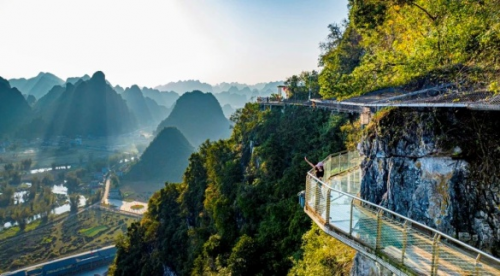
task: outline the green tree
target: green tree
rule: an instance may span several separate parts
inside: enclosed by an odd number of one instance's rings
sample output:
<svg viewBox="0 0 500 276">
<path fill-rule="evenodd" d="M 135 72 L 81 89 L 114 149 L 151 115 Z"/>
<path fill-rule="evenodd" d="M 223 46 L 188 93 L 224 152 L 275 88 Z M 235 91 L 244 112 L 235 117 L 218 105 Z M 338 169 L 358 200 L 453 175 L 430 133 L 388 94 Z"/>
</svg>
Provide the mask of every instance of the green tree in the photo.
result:
<svg viewBox="0 0 500 276">
<path fill-rule="evenodd" d="M 228 268 L 231 275 L 256 275 L 258 271 L 258 262 L 256 262 L 258 259 L 257 255 L 258 251 L 257 252 L 258 247 L 253 239 L 246 235 L 242 235 L 239 239 L 233 248 L 230 256 L 228 260 Z"/>
<path fill-rule="evenodd" d="M 354 257 L 356 251 L 334 238 L 326 234 L 314 224 L 308 232 L 304 234 L 303 238 L 302 249 L 304 253 L 302 259 L 294 261 L 294 265 L 287 275 L 349 275 Z"/>
<path fill-rule="evenodd" d="M 300 260 L 302 236 L 310 226 L 310 221 L 297 203 L 296 194 L 303 189 L 304 174 L 309 166 L 303 161 L 304 155 L 316 160 L 343 149 L 343 135 L 339 129 L 347 120 L 342 116 L 333 116 L 327 111 L 298 107 L 288 107 L 283 111 L 275 109 L 261 113 L 257 104 L 248 104 L 242 109 L 237 111 L 231 120 L 236 123 L 230 140 L 203 143 L 197 152 L 190 157 L 188 166 L 181 184 L 169 184 L 151 198 L 147 215 L 142 221 L 140 228 L 129 233 L 119 247 L 116 263 L 115 276 L 125 273 L 144 274 L 156 271 L 159 263 L 163 263 L 172 271 L 181 275 L 220 274 L 283 275 L 293 266 L 289 259 Z M 129 256 L 133 256 L 139 261 L 128 261 Z M 136 240 L 141 243 L 132 248 Z"/>
<path fill-rule="evenodd" d="M 70 208 L 70 212 L 75 213 L 78 211 L 79 200 L 80 196 L 78 193 L 74 193 L 69 195 Z"/>
<path fill-rule="evenodd" d="M 81 180 L 73 173 L 75 172 L 71 172 L 66 174 L 66 186 L 68 189 L 68 193 L 73 193 L 78 190 Z"/>
<path fill-rule="evenodd" d="M 14 165 L 11 163 L 6 164 L 4 166 L 4 170 L 8 172 L 8 173 L 14 170 Z"/>
<path fill-rule="evenodd" d="M 53 184 L 54 182 L 54 178 L 52 174 L 50 173 L 45 173 L 42 178 L 41 183 L 44 185 L 48 186 Z"/>
<path fill-rule="evenodd" d="M 112 188 L 114 189 L 119 187 L 120 183 L 120 181 L 117 175 L 113 173 L 110 177 L 111 187 Z"/>
<path fill-rule="evenodd" d="M 316 98 L 320 97 L 319 91 L 320 87 L 318 81 L 318 72 L 314 71 L 308 72 L 304 71 L 299 75 L 294 75 L 288 78 L 285 82 L 290 99 L 301 100 L 308 100 L 310 94 L 311 98 Z"/>
<path fill-rule="evenodd" d="M 21 161 L 22 169 L 25 171 L 29 171 L 31 167 L 32 163 L 32 159 L 25 159 Z"/>
</svg>

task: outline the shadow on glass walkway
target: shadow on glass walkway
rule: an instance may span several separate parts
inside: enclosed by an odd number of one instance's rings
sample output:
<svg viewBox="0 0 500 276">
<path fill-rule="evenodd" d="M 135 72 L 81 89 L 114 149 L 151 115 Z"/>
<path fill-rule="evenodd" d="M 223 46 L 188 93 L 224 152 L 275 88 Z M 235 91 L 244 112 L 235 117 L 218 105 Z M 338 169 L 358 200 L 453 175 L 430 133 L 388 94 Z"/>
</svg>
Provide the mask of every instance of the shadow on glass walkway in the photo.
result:
<svg viewBox="0 0 500 276">
<path fill-rule="evenodd" d="M 412 274 L 421 275 L 500 275 L 500 260 L 471 246 L 427 226 L 400 215 L 383 207 L 364 200 L 357 196 L 361 184 L 360 156 L 355 152 L 343 152 L 327 157 L 324 161 L 325 172 L 324 181 L 317 179 L 311 171 L 307 173 L 304 210 L 325 232 L 379 263 L 398 275 Z"/>
</svg>

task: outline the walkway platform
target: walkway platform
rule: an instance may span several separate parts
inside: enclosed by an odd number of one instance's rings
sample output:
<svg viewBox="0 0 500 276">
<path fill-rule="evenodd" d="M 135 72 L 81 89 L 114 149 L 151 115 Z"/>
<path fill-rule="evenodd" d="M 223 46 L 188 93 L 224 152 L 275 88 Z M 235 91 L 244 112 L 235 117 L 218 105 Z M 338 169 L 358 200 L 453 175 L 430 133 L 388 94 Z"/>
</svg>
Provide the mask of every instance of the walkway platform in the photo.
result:
<svg viewBox="0 0 500 276">
<path fill-rule="evenodd" d="M 317 178 L 309 171 L 306 180 L 306 187 L 305 212 L 319 225 L 322 230 L 387 268 L 397 275 L 500 275 L 500 259 L 492 256 L 443 233 L 380 206 L 364 200 L 357 196 L 360 188 L 361 178 L 360 163 L 361 159 L 356 152 L 345 152 L 329 156 L 323 161 L 325 165 L 325 182 Z"/>
<path fill-rule="evenodd" d="M 257 102 L 264 106 L 277 106 L 298 105 L 314 107 L 345 113 L 366 113 L 368 108 L 374 112 L 380 108 L 389 107 L 437 108 L 465 108 L 475 110 L 496 111 L 500 111 L 500 93 L 496 94 L 485 90 L 473 91 L 461 91 L 451 84 L 445 84 L 438 86 L 432 87 L 415 91 L 406 91 L 396 88 L 388 88 L 370 92 L 365 94 L 340 101 L 332 100 L 316 99 L 297 101 L 299 100 L 286 100 L 279 101 L 266 98 L 259 98 Z"/>
</svg>

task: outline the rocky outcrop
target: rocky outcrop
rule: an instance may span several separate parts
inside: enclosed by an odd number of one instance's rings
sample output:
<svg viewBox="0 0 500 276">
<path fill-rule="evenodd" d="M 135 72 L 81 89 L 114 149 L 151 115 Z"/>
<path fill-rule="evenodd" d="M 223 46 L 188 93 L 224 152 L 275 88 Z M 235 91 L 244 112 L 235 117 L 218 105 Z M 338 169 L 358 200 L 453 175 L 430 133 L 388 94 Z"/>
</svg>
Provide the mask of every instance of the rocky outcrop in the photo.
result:
<svg viewBox="0 0 500 276">
<path fill-rule="evenodd" d="M 387 112 L 368 127 L 363 140 L 359 145 L 359 150 L 365 157 L 362 164 L 363 176 L 360 194 L 362 198 L 381 205 L 459 239 L 496 256 L 500 255 L 500 212 L 499 208 L 500 200 L 499 194 L 500 178 L 500 148 L 498 144 L 498 131 L 500 124 L 497 112 L 476 112 L 465 110 L 421 110 L 417 111 L 399 109 Z M 359 265 L 365 265 L 361 259 Z"/>
<path fill-rule="evenodd" d="M 379 264 L 375 262 L 371 259 L 361 254 L 357 254 L 354 259 L 353 264 L 351 271 L 351 276 L 368 276 L 393 275 L 393 273 L 389 270 Z"/>
</svg>

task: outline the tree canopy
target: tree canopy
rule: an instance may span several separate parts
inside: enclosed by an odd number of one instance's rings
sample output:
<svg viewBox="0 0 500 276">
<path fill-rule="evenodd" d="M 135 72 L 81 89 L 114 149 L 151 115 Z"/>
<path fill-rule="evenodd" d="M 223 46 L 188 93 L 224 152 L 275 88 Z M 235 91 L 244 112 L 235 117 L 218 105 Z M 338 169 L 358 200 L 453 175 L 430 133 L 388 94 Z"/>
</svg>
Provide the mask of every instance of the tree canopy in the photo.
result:
<svg viewBox="0 0 500 276">
<path fill-rule="evenodd" d="M 347 120 L 341 115 L 332 115 L 326 111 L 296 107 L 289 107 L 284 111 L 278 110 L 260 111 L 257 104 L 248 104 L 242 109 L 238 110 L 232 118 L 235 123 L 231 139 L 203 143 L 197 152 L 191 155 L 181 184 L 166 183 L 165 187 L 151 198 L 148 211 L 142 221 L 129 227 L 127 234 L 117 240 L 118 253 L 111 271 L 114 275 L 144 275 L 161 274 L 166 268 L 180 275 L 223 274 L 246 275 L 282 275 L 287 273 L 302 254 L 301 244 L 302 236 L 310 227 L 311 223 L 297 202 L 297 193 L 304 188 L 304 174 L 309 168 L 303 160 L 305 155 L 314 160 L 319 160 L 329 154 L 343 149 L 343 135 L 339 129 Z"/>
<path fill-rule="evenodd" d="M 342 26 L 331 25 L 328 40 L 320 45 L 324 52 L 320 58 L 320 65 L 324 66 L 319 78 L 321 87 L 320 92 L 323 97 L 345 98 L 381 88 L 396 86 L 413 85 L 417 88 L 423 85 L 445 83 L 453 83 L 465 89 L 492 89 L 498 86 L 499 78 L 500 25 L 498 21 L 500 13 L 500 4 L 499 0 L 471 1 L 467 0 L 455 1 L 392 0 L 388 1 L 374 0 L 356 1 L 350 0 L 349 20 Z"/>
</svg>

